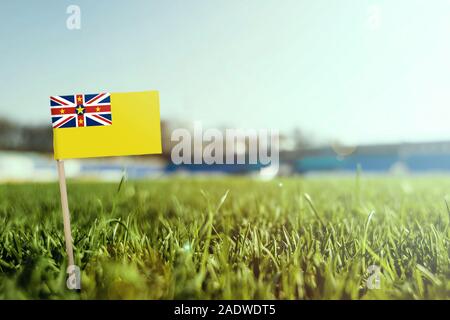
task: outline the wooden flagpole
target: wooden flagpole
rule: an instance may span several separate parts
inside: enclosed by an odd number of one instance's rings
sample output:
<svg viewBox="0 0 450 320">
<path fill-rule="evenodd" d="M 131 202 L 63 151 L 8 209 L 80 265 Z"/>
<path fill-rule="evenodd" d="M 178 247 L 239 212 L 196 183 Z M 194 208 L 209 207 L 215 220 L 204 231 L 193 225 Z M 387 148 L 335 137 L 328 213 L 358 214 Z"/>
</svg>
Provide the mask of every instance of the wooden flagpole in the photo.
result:
<svg viewBox="0 0 450 320">
<path fill-rule="evenodd" d="M 59 181 L 62 208 L 64 228 L 64 233 L 66 246 L 66 250 L 68 257 L 68 266 L 74 265 L 74 260 L 71 231 L 70 218 L 67 193 L 65 174 L 64 166 L 64 162 L 61 160 L 56 160 L 57 162 Z"/>
</svg>

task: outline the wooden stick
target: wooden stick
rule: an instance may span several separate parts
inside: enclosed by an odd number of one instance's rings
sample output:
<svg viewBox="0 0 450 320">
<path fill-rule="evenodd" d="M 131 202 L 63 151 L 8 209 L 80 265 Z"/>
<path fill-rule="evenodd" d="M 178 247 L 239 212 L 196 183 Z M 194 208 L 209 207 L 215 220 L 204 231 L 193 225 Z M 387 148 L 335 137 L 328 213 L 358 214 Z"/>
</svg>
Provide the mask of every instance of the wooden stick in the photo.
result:
<svg viewBox="0 0 450 320">
<path fill-rule="evenodd" d="M 59 181 L 62 208 L 64 228 L 64 233 L 66 246 L 66 250 L 68 257 L 68 266 L 74 265 L 74 257 L 73 253 L 72 240 L 70 220 L 70 216 L 68 202 L 66 183 L 64 166 L 64 162 L 61 160 L 56 160 L 58 169 Z"/>
</svg>

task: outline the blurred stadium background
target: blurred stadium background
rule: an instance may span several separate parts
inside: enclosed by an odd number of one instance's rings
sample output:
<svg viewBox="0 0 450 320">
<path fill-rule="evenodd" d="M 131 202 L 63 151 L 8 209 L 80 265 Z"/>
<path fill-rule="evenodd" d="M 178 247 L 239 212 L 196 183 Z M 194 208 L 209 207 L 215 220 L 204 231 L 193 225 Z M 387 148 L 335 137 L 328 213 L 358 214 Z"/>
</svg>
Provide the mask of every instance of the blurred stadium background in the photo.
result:
<svg viewBox="0 0 450 320">
<path fill-rule="evenodd" d="M 298 129 L 290 133 L 280 135 L 280 166 L 277 176 L 298 175 L 343 174 L 353 173 L 357 170 L 362 170 L 366 173 L 404 175 L 409 174 L 450 173 L 450 141 L 442 141 L 418 143 L 379 144 L 355 146 L 345 146 L 335 142 L 319 142 L 310 139 Z M 118 181 L 124 174 L 131 179 L 155 178 L 167 175 L 195 175 L 199 174 L 218 175 L 249 175 L 257 177 L 265 170 L 264 165 L 238 164 L 228 165 L 186 164 L 176 165 L 171 162 L 170 153 L 174 143 L 170 139 L 172 130 L 177 127 L 190 128 L 190 123 L 172 125 L 169 121 L 162 121 L 163 155 L 116 158 L 72 160 L 66 162 L 67 176 L 73 178 Z M 55 163 L 52 157 L 52 130 L 50 125 L 23 126 L 3 118 L 0 122 L 0 181 L 51 181 L 56 179 Z"/>
</svg>

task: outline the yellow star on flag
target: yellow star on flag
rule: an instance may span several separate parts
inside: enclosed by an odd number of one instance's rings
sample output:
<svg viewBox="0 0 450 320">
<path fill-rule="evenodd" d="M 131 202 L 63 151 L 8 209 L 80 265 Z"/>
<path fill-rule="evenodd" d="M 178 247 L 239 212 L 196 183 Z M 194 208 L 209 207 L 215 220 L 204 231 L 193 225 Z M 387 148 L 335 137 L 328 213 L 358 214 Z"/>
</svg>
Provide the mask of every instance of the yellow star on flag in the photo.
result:
<svg viewBox="0 0 450 320">
<path fill-rule="evenodd" d="M 78 114 L 82 114 L 84 110 L 85 109 L 81 106 L 77 107 L 79 108 L 76 108 Z"/>
</svg>

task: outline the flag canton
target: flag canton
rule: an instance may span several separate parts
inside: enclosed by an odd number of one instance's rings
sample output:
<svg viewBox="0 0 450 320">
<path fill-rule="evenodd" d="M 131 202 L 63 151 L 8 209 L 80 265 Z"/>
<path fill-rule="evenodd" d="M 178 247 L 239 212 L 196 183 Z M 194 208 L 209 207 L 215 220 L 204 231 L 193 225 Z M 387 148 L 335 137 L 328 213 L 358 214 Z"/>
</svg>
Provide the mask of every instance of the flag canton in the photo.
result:
<svg viewBox="0 0 450 320">
<path fill-rule="evenodd" d="M 80 94 L 60 96 L 50 96 L 50 104 L 53 129 L 54 128 L 85 127 L 90 126 L 107 126 L 112 125 L 112 118 L 110 97 L 110 93 L 101 93 L 97 94 Z"/>
</svg>

